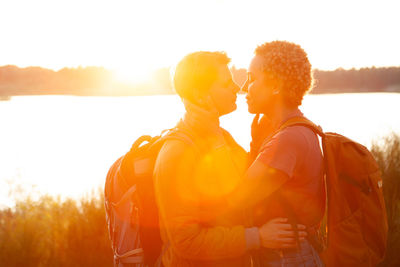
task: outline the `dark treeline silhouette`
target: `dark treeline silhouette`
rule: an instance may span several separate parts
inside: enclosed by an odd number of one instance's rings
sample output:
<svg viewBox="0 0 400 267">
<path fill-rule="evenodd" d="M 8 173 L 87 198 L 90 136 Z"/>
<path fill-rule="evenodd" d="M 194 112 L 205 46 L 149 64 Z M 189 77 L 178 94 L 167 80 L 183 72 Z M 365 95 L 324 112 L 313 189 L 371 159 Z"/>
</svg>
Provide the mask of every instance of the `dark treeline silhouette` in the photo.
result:
<svg viewBox="0 0 400 267">
<path fill-rule="evenodd" d="M 15 66 L 9 65 L 0 68 L 0 94 L 5 95 L 25 95 L 48 94 L 70 94 L 75 95 L 96 94 L 98 90 L 109 83 L 111 77 L 109 71 L 101 67 L 71 68 L 64 68 L 55 73 L 55 71 L 39 67 L 19 68 Z"/>
<path fill-rule="evenodd" d="M 400 67 L 388 67 L 378 68 L 372 67 L 370 68 L 366 68 L 345 70 L 341 68 L 331 71 L 326 71 L 315 69 L 314 72 L 314 77 L 315 83 L 311 93 L 317 94 L 326 93 L 340 93 L 363 92 L 400 92 Z M 233 66 L 231 69 L 235 80 L 238 84 L 242 85 L 247 78 L 246 69 L 237 69 Z"/>
<path fill-rule="evenodd" d="M 114 77 L 113 72 L 102 67 L 90 67 L 64 68 L 58 71 L 55 71 L 39 67 L 33 67 L 21 68 L 11 65 L 0 67 L 0 96 L 33 95 L 77 95 L 81 96 L 92 95 L 116 95 L 120 96 L 131 95 L 139 95 L 168 94 L 173 93 L 169 80 L 169 68 L 162 68 L 154 72 L 151 80 L 145 83 L 130 84 L 118 81 Z"/>
<path fill-rule="evenodd" d="M 64 68 L 58 71 L 51 70 L 39 67 L 33 67 L 21 68 L 11 65 L 0 67 L 0 96 L 29 95 L 116 95 L 120 96 L 131 95 L 140 95 L 171 94 L 173 91 L 170 79 L 170 68 L 161 68 L 154 72 L 149 80 L 145 82 L 134 84 L 123 83 L 115 79 L 112 72 L 102 67 L 90 67 Z M 366 68 L 345 70 L 340 68 L 333 71 L 314 70 L 315 86 L 311 93 L 337 93 L 360 92 L 400 92 L 400 67 L 395 67 L 377 68 Z M 231 69 L 235 80 L 239 85 L 243 84 L 247 76 L 247 69 L 232 67 Z"/>
<path fill-rule="evenodd" d="M 377 68 L 374 67 L 370 68 L 366 68 L 345 70 L 340 68 L 334 71 L 328 71 L 314 70 L 314 76 L 316 83 L 312 93 L 327 93 L 362 92 L 400 92 L 400 67 L 395 67 Z"/>
</svg>

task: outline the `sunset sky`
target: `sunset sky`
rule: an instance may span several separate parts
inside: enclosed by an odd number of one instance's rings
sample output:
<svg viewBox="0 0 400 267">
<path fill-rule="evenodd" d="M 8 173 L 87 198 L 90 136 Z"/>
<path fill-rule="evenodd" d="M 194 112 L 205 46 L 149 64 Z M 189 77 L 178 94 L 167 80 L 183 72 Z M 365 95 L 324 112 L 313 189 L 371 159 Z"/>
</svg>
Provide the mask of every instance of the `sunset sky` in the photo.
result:
<svg viewBox="0 0 400 267">
<path fill-rule="evenodd" d="M 40 66 L 57 70 L 63 67 L 92 66 L 101 66 L 118 71 L 123 75 L 133 78 L 139 78 L 150 70 L 172 65 L 188 52 L 199 50 L 225 50 L 232 59 L 232 63 L 238 67 L 247 67 L 255 47 L 263 42 L 277 39 L 293 41 L 300 44 L 308 53 L 314 67 L 326 70 L 342 67 L 347 69 L 373 66 L 400 66 L 400 1 L 359 1 L 343 0 L 325 1 L 319 0 L 307 1 L 203 0 L 199 1 L 159 0 L 127 1 L 39 0 L 1 0 L 0 5 L 0 65 Z"/>
</svg>

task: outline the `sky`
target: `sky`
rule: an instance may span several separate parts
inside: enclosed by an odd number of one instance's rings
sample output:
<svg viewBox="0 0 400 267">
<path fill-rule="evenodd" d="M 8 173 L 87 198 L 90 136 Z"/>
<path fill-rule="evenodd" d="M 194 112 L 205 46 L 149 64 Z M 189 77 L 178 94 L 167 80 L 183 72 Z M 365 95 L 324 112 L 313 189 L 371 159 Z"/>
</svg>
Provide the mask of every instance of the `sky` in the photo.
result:
<svg viewBox="0 0 400 267">
<path fill-rule="evenodd" d="M 316 0 L 291 1 L 283 0 L 267 1 L 203 0 L 199 1 L 183 0 L 131 0 L 127 1 L 115 0 L 110 1 L 58 0 L 0 0 L 0 65 L 37 66 L 58 70 L 64 67 L 93 66 L 103 66 L 133 79 L 138 79 L 150 71 L 162 67 L 172 66 L 187 53 L 200 50 L 225 51 L 232 60 L 232 64 L 238 67 L 247 67 L 256 47 L 264 42 L 275 40 L 286 40 L 300 44 L 306 51 L 314 68 L 332 70 L 341 67 L 346 69 L 376 66 L 400 66 L 400 60 L 400 1 L 368 1 L 336 0 L 332 1 Z"/>
</svg>

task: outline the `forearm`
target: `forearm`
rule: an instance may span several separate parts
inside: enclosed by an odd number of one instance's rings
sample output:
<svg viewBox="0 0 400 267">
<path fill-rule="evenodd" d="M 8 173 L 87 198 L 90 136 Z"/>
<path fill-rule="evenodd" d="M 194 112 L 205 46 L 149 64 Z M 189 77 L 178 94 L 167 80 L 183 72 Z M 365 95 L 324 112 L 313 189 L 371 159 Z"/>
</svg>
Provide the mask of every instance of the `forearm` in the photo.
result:
<svg viewBox="0 0 400 267">
<path fill-rule="evenodd" d="M 226 227 L 221 226 L 209 227 L 205 227 L 200 224 L 191 223 L 170 228 L 168 236 L 171 238 L 171 244 L 173 249 L 180 257 L 195 260 L 217 260 L 240 257 L 248 250 L 259 248 L 260 242 L 257 228 L 250 228 L 246 229 L 242 226 Z"/>
<path fill-rule="evenodd" d="M 280 171 L 269 167 L 263 164 L 258 162 L 253 164 L 249 169 L 240 183 L 228 198 L 228 201 L 231 206 L 236 208 L 245 209 L 253 206 L 262 200 L 268 197 L 282 186 L 288 179 L 287 175 Z"/>
<path fill-rule="evenodd" d="M 264 179 L 260 177 L 254 178 L 245 177 L 232 193 L 229 196 L 228 201 L 231 206 L 238 209 L 245 209 L 253 206 L 259 202 L 264 199 L 269 195 L 267 183 Z"/>
</svg>

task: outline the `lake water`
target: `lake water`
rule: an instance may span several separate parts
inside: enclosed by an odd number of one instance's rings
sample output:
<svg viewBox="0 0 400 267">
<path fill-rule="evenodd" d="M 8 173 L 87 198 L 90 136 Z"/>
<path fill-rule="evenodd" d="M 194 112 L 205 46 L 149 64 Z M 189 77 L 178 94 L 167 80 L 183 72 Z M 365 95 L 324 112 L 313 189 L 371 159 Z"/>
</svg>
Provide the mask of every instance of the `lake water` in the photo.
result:
<svg viewBox="0 0 400 267">
<path fill-rule="evenodd" d="M 79 197 L 103 185 L 108 168 L 117 158 L 128 150 L 135 139 L 144 134 L 155 135 L 164 129 L 173 127 L 182 115 L 184 108 L 177 96 L 169 95 L 166 96 L 108 97 L 40 96 L 28 96 L 14 97 L 9 101 L 0 101 L 1 130 L 0 135 L 0 206 L 13 206 L 13 199 L 28 193 L 35 197 L 45 193 L 67 197 Z M 364 94 L 310 95 L 306 97 L 301 108 L 306 116 L 323 127 L 325 131 L 334 131 L 345 135 L 369 147 L 372 140 L 377 139 L 393 131 L 400 133 L 400 94 L 388 93 Z M 253 116 L 248 114 L 244 96 L 238 96 L 238 110 L 222 118 L 221 123 L 244 148 L 248 149 L 250 140 L 250 125 Z"/>
</svg>

